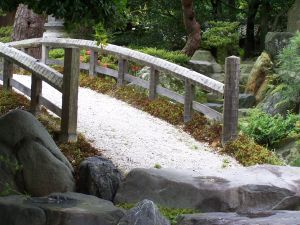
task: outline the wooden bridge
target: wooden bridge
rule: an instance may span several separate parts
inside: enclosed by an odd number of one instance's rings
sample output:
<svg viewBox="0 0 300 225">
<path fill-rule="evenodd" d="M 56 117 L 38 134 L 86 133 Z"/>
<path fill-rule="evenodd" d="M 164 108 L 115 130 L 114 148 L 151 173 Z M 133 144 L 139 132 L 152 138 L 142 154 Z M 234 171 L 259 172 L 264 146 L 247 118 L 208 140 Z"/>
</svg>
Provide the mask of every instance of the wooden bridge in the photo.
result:
<svg viewBox="0 0 300 225">
<path fill-rule="evenodd" d="M 38 38 L 8 43 L 4 44 L 0 42 L 0 55 L 3 59 L 3 74 L 1 77 L 5 89 L 10 89 L 14 87 L 26 95 L 31 97 L 31 110 L 34 114 L 38 111 L 41 104 L 61 118 L 61 141 L 76 141 L 77 137 L 76 133 L 77 127 L 77 107 L 79 79 L 80 69 L 88 71 L 90 76 L 94 76 L 98 74 L 103 74 L 116 78 L 119 86 L 124 85 L 129 82 L 149 90 L 149 97 L 152 101 L 159 95 L 167 97 L 180 103 L 184 104 L 184 121 L 187 122 L 191 119 L 193 109 L 202 113 L 209 118 L 214 120 L 223 121 L 223 133 L 222 142 L 225 143 L 237 137 L 238 104 L 240 63 L 239 57 L 232 56 L 227 58 L 225 64 L 225 84 L 186 68 L 156 57 L 151 56 L 134 50 L 114 45 L 99 46 L 96 42 L 87 40 L 59 38 Z M 194 100 L 195 85 L 218 96 L 224 96 L 224 109 L 222 114 Z M 185 94 L 181 95 L 159 85 L 159 75 L 160 71 L 166 72 L 184 81 L 185 87 Z M 62 93 L 62 107 L 60 108 L 49 101 L 41 95 L 42 87 L 42 81 L 46 82 Z M 128 61 L 133 61 L 151 68 L 150 78 L 149 82 L 128 73 Z M 24 69 L 32 73 L 32 79 L 31 90 L 12 78 L 13 72 L 13 63 Z M 104 53 L 118 57 L 118 70 L 115 70 L 100 66 L 97 62 L 98 54 Z M 56 48 L 63 48 L 65 52 L 64 61 L 49 59 L 48 56 L 49 50 Z M 42 46 L 42 56 L 41 60 L 35 59 L 27 54 L 25 49 Z M 80 49 L 85 49 L 91 51 L 89 63 L 80 63 Z M 61 74 L 47 65 L 55 64 L 64 66 L 64 74 Z"/>
</svg>

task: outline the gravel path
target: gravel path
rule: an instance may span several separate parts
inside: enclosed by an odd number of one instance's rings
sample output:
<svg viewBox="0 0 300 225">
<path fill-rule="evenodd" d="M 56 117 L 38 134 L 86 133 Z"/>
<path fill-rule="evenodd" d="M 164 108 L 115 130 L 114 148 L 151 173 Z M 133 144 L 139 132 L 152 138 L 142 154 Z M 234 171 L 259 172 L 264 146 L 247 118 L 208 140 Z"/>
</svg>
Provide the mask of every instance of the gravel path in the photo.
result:
<svg viewBox="0 0 300 225">
<path fill-rule="evenodd" d="M 223 167 L 239 167 L 238 163 L 230 157 L 217 154 L 205 143 L 198 142 L 189 135 L 181 130 L 170 124 L 132 107 L 126 103 L 105 95 L 97 93 L 89 89 L 83 88 L 79 88 L 78 131 L 84 134 L 87 139 L 97 148 L 102 150 L 104 156 L 111 159 L 121 170 L 127 172 L 133 168 L 140 167 L 148 168 L 158 165 L 164 168 L 171 168 L 186 169 L 196 171 L 205 169 L 210 170 L 223 170 Z M 43 95 L 58 106 L 61 106 L 61 94 L 45 83 L 43 85 Z M 30 87 L 30 77 L 26 76 L 14 75 L 14 78 L 26 85 Z"/>
</svg>

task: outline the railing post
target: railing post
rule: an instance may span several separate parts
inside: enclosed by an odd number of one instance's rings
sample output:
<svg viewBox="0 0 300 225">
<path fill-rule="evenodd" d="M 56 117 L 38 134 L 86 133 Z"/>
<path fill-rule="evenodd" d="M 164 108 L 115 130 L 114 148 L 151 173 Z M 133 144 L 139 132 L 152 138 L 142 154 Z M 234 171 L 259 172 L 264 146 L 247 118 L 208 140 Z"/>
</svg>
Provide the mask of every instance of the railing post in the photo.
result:
<svg viewBox="0 0 300 225">
<path fill-rule="evenodd" d="M 228 142 L 237 138 L 238 134 L 238 118 L 239 96 L 239 87 L 240 65 L 240 58 L 235 56 L 230 57 L 226 58 L 225 65 L 225 75 L 224 98 L 223 120 L 222 143 L 223 146 Z"/>
<path fill-rule="evenodd" d="M 8 60 L 5 58 L 3 58 L 3 88 L 6 90 L 10 90 L 12 89 L 11 84 L 11 80 L 13 76 L 13 63 Z"/>
<path fill-rule="evenodd" d="M 98 52 L 97 52 L 93 50 L 91 50 L 90 53 L 89 69 L 89 76 L 95 76 L 95 68 L 97 63 L 98 57 Z"/>
<path fill-rule="evenodd" d="M 78 100 L 78 92 L 80 65 L 80 52 L 78 48 L 65 48 L 64 67 L 63 83 L 62 94 L 62 106 L 61 127 L 61 131 L 60 142 L 77 142 L 77 122 Z"/>
<path fill-rule="evenodd" d="M 190 79 L 185 79 L 185 90 L 184 107 L 184 122 L 188 122 L 190 121 L 192 117 L 193 103 L 195 92 L 195 87 L 192 83 Z"/>
<path fill-rule="evenodd" d="M 45 64 L 46 64 L 47 60 L 49 56 L 49 50 L 50 50 L 48 46 L 47 48 L 47 46 L 43 44 L 42 47 L 42 53 L 41 62 Z"/>
<path fill-rule="evenodd" d="M 42 91 L 42 79 L 40 79 L 37 75 L 33 74 L 32 73 L 31 82 L 31 95 L 30 110 L 33 115 L 36 115 L 40 110 L 40 106 L 39 101 Z"/>
<path fill-rule="evenodd" d="M 128 72 L 128 61 L 125 59 L 121 57 L 119 57 L 118 62 L 118 77 L 117 82 L 118 86 L 121 86 L 125 84 L 125 73 Z"/>
<path fill-rule="evenodd" d="M 157 94 L 157 86 L 159 82 L 159 71 L 157 70 L 153 67 L 151 67 L 149 83 L 149 98 L 150 100 L 154 100 L 156 98 Z"/>
</svg>

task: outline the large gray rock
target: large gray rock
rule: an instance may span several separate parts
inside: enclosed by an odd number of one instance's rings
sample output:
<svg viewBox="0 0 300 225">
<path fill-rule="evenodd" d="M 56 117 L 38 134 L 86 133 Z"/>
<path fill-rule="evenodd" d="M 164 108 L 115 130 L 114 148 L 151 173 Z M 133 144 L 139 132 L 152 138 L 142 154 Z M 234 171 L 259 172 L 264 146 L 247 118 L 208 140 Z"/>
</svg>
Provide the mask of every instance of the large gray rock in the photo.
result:
<svg viewBox="0 0 300 225">
<path fill-rule="evenodd" d="M 113 200 L 122 178 L 122 174 L 120 172 L 112 162 L 99 156 L 90 157 L 85 160 L 80 164 L 79 175 L 79 180 L 78 184 L 79 188 L 79 192 L 94 195 L 103 199 L 112 201 Z"/>
<path fill-rule="evenodd" d="M 261 225 L 299 225 L 300 217 L 300 212 L 296 211 L 272 211 L 268 212 L 260 212 L 240 215 L 235 213 L 209 213 L 195 214 L 185 215 L 181 216 L 177 225 L 256 225 L 254 224 Z"/>
<path fill-rule="evenodd" d="M 50 135 L 38 120 L 34 116 L 27 112 L 20 110 L 15 110 L 0 118 L 0 146 L 5 146 L 0 149 L 0 157 L 10 160 L 2 160 L 0 168 L 1 175 L 0 177 L 11 177 L 11 186 L 9 187 L 0 184 L 0 190 L 7 189 L 12 189 L 17 188 L 14 191 L 26 192 L 33 196 L 43 196 L 55 192 L 74 191 L 75 185 L 73 175 L 73 168 L 66 158 L 58 148 Z"/>
<path fill-rule="evenodd" d="M 281 52 L 283 48 L 287 46 L 291 37 L 293 37 L 293 33 L 287 32 L 268 32 L 265 39 L 265 49 L 268 54 L 271 55 L 272 59 L 275 59 L 277 55 Z"/>
<path fill-rule="evenodd" d="M 240 94 L 239 97 L 239 108 L 252 108 L 256 103 L 256 99 L 254 95 L 250 94 Z"/>
<path fill-rule="evenodd" d="M 64 194 L 58 193 L 52 194 L 46 197 L 29 198 L 25 196 L 9 196 L 0 198 L 0 224 L 3 225 L 77 225 L 116 225 L 120 219 L 120 218 L 124 216 L 124 212 L 114 206 L 111 202 L 92 196 L 69 192 Z"/>
<path fill-rule="evenodd" d="M 295 0 L 294 4 L 293 5 L 288 12 L 288 20 L 287 31 L 289 32 L 293 32 L 300 31 L 300 0 Z"/>
<path fill-rule="evenodd" d="M 115 201 L 121 203 L 134 203 L 145 199 L 149 199 L 160 205 L 176 208 L 191 208 L 198 209 L 203 212 L 228 211 L 232 211 L 248 209 L 262 210 L 279 209 L 294 209 L 299 202 L 300 188 L 299 182 L 300 178 L 300 168 L 294 167 L 285 167 L 265 165 L 263 166 L 255 166 L 244 168 L 228 169 L 220 173 L 216 171 L 205 171 L 198 173 L 180 171 L 168 169 L 133 169 L 127 176 L 121 185 L 116 196 Z"/>
<path fill-rule="evenodd" d="M 118 225 L 170 225 L 170 222 L 160 214 L 159 210 L 155 204 L 152 201 L 148 200 L 144 200 L 140 202 L 139 202 L 136 206 L 128 211 L 123 218 L 119 221 Z"/>
</svg>

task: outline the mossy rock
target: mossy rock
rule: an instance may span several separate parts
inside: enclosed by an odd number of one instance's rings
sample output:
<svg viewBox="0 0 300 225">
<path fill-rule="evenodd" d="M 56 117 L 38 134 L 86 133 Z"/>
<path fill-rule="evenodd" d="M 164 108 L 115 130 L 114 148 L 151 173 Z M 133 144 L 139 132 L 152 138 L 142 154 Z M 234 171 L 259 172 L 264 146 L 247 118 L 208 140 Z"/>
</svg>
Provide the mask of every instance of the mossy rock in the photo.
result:
<svg viewBox="0 0 300 225">
<path fill-rule="evenodd" d="M 293 138 L 295 139 L 290 139 L 282 141 L 278 148 L 276 150 L 277 153 L 289 164 L 293 166 L 300 166 L 300 138 Z"/>
</svg>

